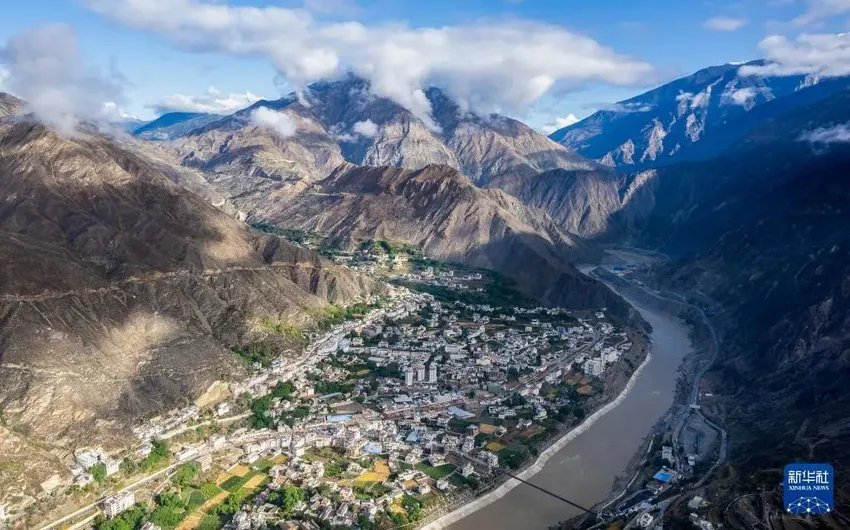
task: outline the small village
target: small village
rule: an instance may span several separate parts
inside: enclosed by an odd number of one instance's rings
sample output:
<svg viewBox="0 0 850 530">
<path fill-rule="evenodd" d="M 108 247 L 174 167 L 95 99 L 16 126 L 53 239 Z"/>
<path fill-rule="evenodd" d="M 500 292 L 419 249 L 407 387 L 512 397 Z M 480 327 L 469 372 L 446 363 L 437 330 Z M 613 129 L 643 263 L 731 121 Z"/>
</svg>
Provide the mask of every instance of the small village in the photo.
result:
<svg viewBox="0 0 850 530">
<path fill-rule="evenodd" d="M 585 417 L 585 401 L 604 392 L 603 375 L 631 346 L 626 333 L 613 326 L 601 312 L 578 315 L 560 308 L 468 302 L 427 292 L 431 286 L 455 293 L 486 293 L 489 285 L 481 273 L 429 267 L 394 274 L 405 285 L 422 289 L 399 287 L 391 298 L 361 317 L 338 323 L 312 339 L 298 360 L 280 357 L 252 364 L 250 378 L 229 384 L 231 398 L 203 408 L 192 406 L 153 418 L 133 429 L 139 441 L 132 453 L 111 456 L 96 448 L 79 448 L 71 470 L 74 489 L 94 488 L 115 476 L 139 470 L 166 470 L 164 484 L 152 491 L 130 488 L 101 502 L 94 528 L 112 530 L 131 518 L 146 517 L 145 530 L 230 528 L 241 530 L 265 528 L 382 528 L 416 523 L 448 497 L 473 494 L 483 484 L 497 480 L 501 470 L 516 470 L 534 459 L 543 444 Z"/>
</svg>

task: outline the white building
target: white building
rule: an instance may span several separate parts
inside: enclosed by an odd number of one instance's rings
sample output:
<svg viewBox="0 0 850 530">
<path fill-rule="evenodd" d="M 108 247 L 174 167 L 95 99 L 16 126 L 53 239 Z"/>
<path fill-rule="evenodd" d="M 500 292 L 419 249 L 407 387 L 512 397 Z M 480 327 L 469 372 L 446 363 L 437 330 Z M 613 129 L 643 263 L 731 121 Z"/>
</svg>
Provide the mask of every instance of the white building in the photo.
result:
<svg viewBox="0 0 850 530">
<path fill-rule="evenodd" d="M 405 382 L 406 386 L 412 386 L 414 382 L 414 377 L 415 373 L 413 369 L 412 368 L 408 368 L 405 372 Z"/>
<path fill-rule="evenodd" d="M 662 446 L 661 455 L 664 460 L 673 465 L 675 462 L 673 454 L 673 446 Z"/>
<path fill-rule="evenodd" d="M 207 452 L 200 455 L 196 460 L 200 465 L 202 471 L 207 471 L 211 468 L 212 464 L 212 453 Z"/>
<path fill-rule="evenodd" d="M 436 363 L 432 362 L 429 366 L 429 383 L 437 383 L 437 375 L 438 377 L 437 367 Z"/>
<path fill-rule="evenodd" d="M 103 510 L 106 517 L 110 519 L 127 510 L 135 504 L 135 497 L 133 491 L 129 491 L 112 497 L 110 497 L 103 503 Z"/>
<path fill-rule="evenodd" d="M 474 468 L 472 464 L 468 462 L 467 461 L 461 469 L 461 473 L 463 477 L 467 478 L 471 476 L 474 472 Z"/>
<path fill-rule="evenodd" d="M 425 366 L 421 365 L 417 367 L 417 380 L 420 382 L 425 382 L 426 380 L 426 373 Z"/>
<path fill-rule="evenodd" d="M 603 373 L 604 369 L 604 362 L 600 359 L 590 359 L 584 362 L 583 370 L 585 374 L 590 376 L 597 377 Z"/>
<path fill-rule="evenodd" d="M 226 402 L 222 402 L 215 406 L 215 414 L 220 417 L 225 415 L 230 412 L 230 404 Z"/>
<path fill-rule="evenodd" d="M 653 516 L 651 514 L 644 512 L 637 520 L 637 524 L 642 528 L 647 528 L 651 525 L 654 520 Z"/>
<path fill-rule="evenodd" d="M 101 450 L 95 450 L 87 449 L 74 453 L 77 461 L 83 469 L 87 470 L 101 462 L 103 455 Z"/>
<path fill-rule="evenodd" d="M 104 463 L 106 470 L 106 475 L 111 476 L 119 472 L 120 468 L 120 463 L 116 460 L 111 458 L 104 461 Z"/>
</svg>

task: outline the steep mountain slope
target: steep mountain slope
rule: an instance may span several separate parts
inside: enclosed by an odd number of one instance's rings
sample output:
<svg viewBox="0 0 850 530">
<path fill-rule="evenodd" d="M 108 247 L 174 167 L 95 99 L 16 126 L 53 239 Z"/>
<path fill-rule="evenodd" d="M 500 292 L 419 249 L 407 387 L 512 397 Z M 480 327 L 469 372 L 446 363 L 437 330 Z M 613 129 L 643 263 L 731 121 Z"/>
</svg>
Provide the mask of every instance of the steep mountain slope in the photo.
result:
<svg viewBox="0 0 850 530">
<path fill-rule="evenodd" d="M 241 374 L 242 366 L 228 348 L 261 341 L 278 350 L 288 343 L 262 325 L 263 319 L 300 324 L 310 321 L 303 310 L 325 307 L 329 302 L 344 304 L 382 288 L 373 282 L 276 238 L 256 233 L 166 178 L 148 158 L 117 146 L 104 137 L 82 133 L 67 139 L 38 124 L 0 121 L 0 321 L 0 404 L 3 410 L 0 446 L 14 446 L 21 437 L 58 457 L 94 438 L 108 447 L 127 444 L 130 421 L 197 398 L 215 382 Z M 17 476 L 15 466 L 0 468 L 0 504 L 19 504 L 52 470 L 43 458 L 25 477 Z"/>
<path fill-rule="evenodd" d="M 183 112 L 174 112 L 164 114 L 149 123 L 140 124 L 132 129 L 133 134 L 148 140 L 166 140 L 178 138 L 188 133 L 194 129 L 202 127 L 207 124 L 221 118 L 221 116 L 214 114 L 195 113 Z"/>
<path fill-rule="evenodd" d="M 594 163 L 564 148 L 520 121 L 496 114 L 486 117 L 463 112 L 458 105 L 439 89 L 431 88 L 427 93 L 435 120 L 442 127 L 441 136 L 457 158 L 462 173 L 480 185 L 485 185 L 503 176 L 528 177 L 543 171 L 555 169 L 589 170 L 598 167 Z"/>
<path fill-rule="evenodd" d="M 748 131 L 746 116 L 765 103 L 785 99 L 799 91 L 805 92 L 820 83 L 820 79 L 800 76 L 779 77 L 739 76 L 740 65 L 728 64 L 707 68 L 625 101 L 617 103 L 614 109 L 598 111 L 583 121 L 552 133 L 549 137 L 582 155 L 612 166 L 653 166 L 676 159 L 691 146 L 697 145 L 706 150 L 704 157 L 719 153 L 723 149 L 712 146 L 716 141 L 725 146 L 731 145 L 726 128 L 741 119 L 739 137 Z M 791 110 L 792 104 L 801 105 L 811 102 L 806 100 L 823 98 L 848 86 L 848 80 L 831 81 L 803 98 L 789 100 L 784 111 Z M 689 158 L 699 158 L 696 149 Z"/>
<path fill-rule="evenodd" d="M 18 98 L 7 93 L 0 92 L 0 118 L 16 114 L 24 107 L 24 102 Z"/>
<path fill-rule="evenodd" d="M 598 167 L 592 170 L 554 170 L 527 176 L 520 174 L 505 175 L 490 182 L 489 186 L 499 188 L 520 199 L 523 203 L 544 210 L 564 230 L 588 239 L 612 239 L 629 232 L 635 223 L 639 223 L 645 213 L 637 204 L 646 204 L 634 198 L 641 195 L 643 185 L 650 182 L 654 173 L 650 171 L 633 174 L 620 174 L 608 168 Z M 624 204 L 633 204 L 627 213 L 621 212 Z"/>
<path fill-rule="evenodd" d="M 850 374 L 850 252 L 848 248 L 850 216 L 847 206 L 850 195 L 850 145 L 834 132 L 846 131 L 850 120 L 850 92 L 845 91 L 822 101 L 768 121 L 753 130 L 739 147 L 712 161 L 659 168 L 653 188 L 654 205 L 638 241 L 662 248 L 676 259 L 654 275 L 660 285 L 691 293 L 698 299 L 709 296 L 725 309 L 716 317 L 725 338 L 719 361 L 708 375 L 715 398 L 702 408 L 728 426 L 732 442 L 730 458 L 740 477 L 767 470 L 776 473 L 789 461 L 830 461 L 838 469 L 850 464 L 848 414 L 850 395 L 844 382 Z M 770 491 L 777 485 L 771 476 L 762 474 L 766 481 L 756 485 L 717 478 L 713 493 L 733 497 L 761 486 Z M 763 514 L 777 527 L 786 527 L 778 494 L 774 491 Z M 839 499 L 849 494 L 846 484 L 839 484 Z"/>
<path fill-rule="evenodd" d="M 515 198 L 499 190 L 481 190 L 470 183 L 454 169 L 443 166 L 428 166 L 416 171 L 388 168 L 341 167 L 325 180 L 318 182 L 306 192 L 293 196 L 280 196 L 273 210 L 267 210 L 256 219 L 286 227 L 314 230 L 335 235 L 344 242 L 375 238 L 421 246 L 428 255 L 444 260 L 460 262 L 501 272 L 515 280 L 522 290 L 546 302 L 573 307 L 608 307 L 622 315 L 626 312 L 624 303 L 603 286 L 582 276 L 567 260 L 594 252 L 559 228 L 541 211 L 524 206 Z"/>
<path fill-rule="evenodd" d="M 261 101 L 242 111 L 186 133 L 176 144 L 187 163 L 221 175 L 250 175 L 286 181 L 301 180 L 311 181 L 326 177 L 343 160 L 359 165 L 400 167 L 417 170 L 430 164 L 440 164 L 459 169 L 476 183 L 484 184 L 502 174 L 532 175 L 537 172 L 555 168 L 590 169 L 596 165 L 576 155 L 516 120 L 496 115 L 483 118 L 464 112 L 439 89 L 433 88 L 427 91 L 437 128 L 431 127 L 407 110 L 389 99 L 373 96 L 367 82 L 353 76 L 342 80 L 315 84 L 301 98 L 291 95 L 276 101 Z M 252 117 L 255 110 L 264 108 L 279 111 L 295 122 L 295 135 L 281 135 L 268 128 L 258 127 Z"/>
</svg>

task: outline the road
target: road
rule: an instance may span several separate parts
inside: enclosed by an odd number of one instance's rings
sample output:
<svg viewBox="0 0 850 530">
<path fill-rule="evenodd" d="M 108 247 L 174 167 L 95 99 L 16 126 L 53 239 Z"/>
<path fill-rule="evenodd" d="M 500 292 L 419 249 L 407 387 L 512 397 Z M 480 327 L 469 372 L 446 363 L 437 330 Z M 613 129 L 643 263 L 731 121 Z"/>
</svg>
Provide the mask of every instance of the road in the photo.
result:
<svg viewBox="0 0 850 530">
<path fill-rule="evenodd" d="M 48 530 L 56 528 L 63 524 L 83 516 L 90 516 L 98 510 L 98 506 L 109 497 L 129 491 L 134 491 L 149 482 L 158 478 L 182 465 L 181 462 L 172 464 L 119 490 L 107 493 L 92 503 L 40 527 L 39 530 Z M 350 326 L 344 325 L 340 329 L 327 333 L 305 350 L 306 356 L 293 364 L 291 368 L 278 378 L 285 380 L 291 379 L 310 367 L 320 362 L 335 350 L 323 350 L 322 346 L 327 345 L 330 341 L 339 339 Z M 250 412 L 224 418 L 208 420 L 197 424 L 185 426 L 168 432 L 158 438 L 162 439 L 168 439 L 201 426 L 213 423 L 229 423 L 250 416 Z M 371 312 L 360 322 L 367 324 L 378 318 L 377 312 Z M 67 296 L 73 293 L 45 293 L 39 297 L 56 297 Z M 220 271 L 205 271 L 204 275 L 216 274 L 236 270 L 236 268 Z M 395 300 L 396 304 L 406 302 L 409 296 L 403 296 Z M 254 270 L 247 268 L 238 268 L 238 270 Z M 263 271 L 271 267 L 262 267 Z M 0 301 L 4 300 L 0 295 Z M 179 275 L 184 273 L 173 273 Z"/>
<path fill-rule="evenodd" d="M 98 506 L 109 497 L 129 491 L 134 491 L 143 485 L 175 469 L 183 463 L 174 463 L 125 487 L 119 490 L 105 494 L 94 502 L 77 510 L 72 513 L 62 517 L 40 527 L 39 530 L 47 530 L 57 528 L 62 524 L 84 515 L 93 510 L 99 510 Z"/>
<path fill-rule="evenodd" d="M 246 412 L 241 414 L 224 418 L 220 418 L 208 420 L 199 423 L 178 428 L 163 434 L 157 437 L 159 439 L 166 440 L 188 431 L 196 429 L 199 427 L 215 423 L 218 424 L 225 424 L 245 418 L 251 415 L 251 412 Z"/>
<path fill-rule="evenodd" d="M 705 375 L 717 360 L 720 350 L 720 341 L 714 327 L 703 309 L 691 303 L 681 294 L 670 291 L 660 292 L 649 288 L 645 285 L 631 282 L 633 286 L 638 288 L 655 297 L 675 301 L 697 312 L 708 329 L 711 336 L 711 358 L 700 361 L 693 383 L 688 403 L 689 409 L 675 427 L 673 437 L 673 445 L 675 452 L 677 471 L 682 472 L 684 468 L 684 462 L 679 450 L 679 438 L 682 430 L 690 418 L 691 414 L 695 414 L 708 425 L 716 430 L 720 435 L 721 441 L 717 459 L 701 478 L 690 487 L 695 488 L 702 486 L 711 476 L 718 467 L 726 460 L 728 448 L 728 435 L 725 429 L 708 419 L 699 408 L 700 402 L 700 386 Z M 616 498 L 621 498 L 628 488 L 627 488 Z M 590 274 L 601 280 L 594 273 Z M 609 506 L 611 502 L 604 506 Z M 669 506 L 669 501 L 665 506 Z"/>
</svg>

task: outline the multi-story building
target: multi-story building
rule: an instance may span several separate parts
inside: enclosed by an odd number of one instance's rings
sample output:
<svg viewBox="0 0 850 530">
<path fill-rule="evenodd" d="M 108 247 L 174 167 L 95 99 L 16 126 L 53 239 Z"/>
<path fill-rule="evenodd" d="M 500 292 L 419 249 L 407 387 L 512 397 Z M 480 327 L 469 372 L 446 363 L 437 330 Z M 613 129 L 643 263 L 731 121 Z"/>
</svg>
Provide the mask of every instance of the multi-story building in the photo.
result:
<svg viewBox="0 0 850 530">
<path fill-rule="evenodd" d="M 103 510 L 106 517 L 110 519 L 127 510 L 135 504 L 135 498 L 133 490 L 124 493 L 110 497 L 103 503 Z"/>
<path fill-rule="evenodd" d="M 437 382 L 437 375 L 438 377 L 437 367 L 436 363 L 432 362 L 429 366 L 429 383 L 436 384 Z"/>
<path fill-rule="evenodd" d="M 100 463 L 103 457 L 102 451 L 87 449 L 74 453 L 77 461 L 83 469 L 87 470 Z"/>
<path fill-rule="evenodd" d="M 604 362 L 600 359 L 590 359 L 584 362 L 583 369 L 584 373 L 590 376 L 597 377 L 603 373 L 604 369 Z"/>
</svg>

